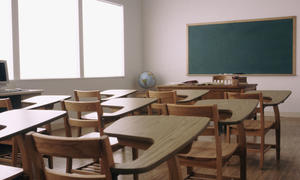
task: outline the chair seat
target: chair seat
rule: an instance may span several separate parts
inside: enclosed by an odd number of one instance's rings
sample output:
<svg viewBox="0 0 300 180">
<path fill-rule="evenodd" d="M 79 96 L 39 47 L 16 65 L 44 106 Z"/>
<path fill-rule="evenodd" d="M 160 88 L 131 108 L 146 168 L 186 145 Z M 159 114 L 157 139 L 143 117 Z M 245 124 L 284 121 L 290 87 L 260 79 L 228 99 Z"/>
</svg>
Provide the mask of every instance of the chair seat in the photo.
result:
<svg viewBox="0 0 300 180">
<path fill-rule="evenodd" d="M 261 124 L 260 126 L 261 121 L 259 120 L 244 120 L 244 126 L 245 130 L 250 131 L 255 131 L 260 130 Z M 273 121 L 266 121 L 265 119 L 264 123 L 264 127 L 265 129 L 269 129 L 276 123 Z M 230 127 L 237 128 L 237 127 L 238 126 L 234 125 Z"/>
<path fill-rule="evenodd" d="M 178 156 L 182 158 L 192 159 L 197 160 L 201 160 L 216 159 L 216 146 L 215 142 L 210 142 L 194 141 L 191 148 L 190 152 L 186 154 L 179 154 Z M 225 159 L 229 158 L 235 152 L 238 147 L 238 144 L 234 143 L 222 143 L 222 158 Z"/>
</svg>

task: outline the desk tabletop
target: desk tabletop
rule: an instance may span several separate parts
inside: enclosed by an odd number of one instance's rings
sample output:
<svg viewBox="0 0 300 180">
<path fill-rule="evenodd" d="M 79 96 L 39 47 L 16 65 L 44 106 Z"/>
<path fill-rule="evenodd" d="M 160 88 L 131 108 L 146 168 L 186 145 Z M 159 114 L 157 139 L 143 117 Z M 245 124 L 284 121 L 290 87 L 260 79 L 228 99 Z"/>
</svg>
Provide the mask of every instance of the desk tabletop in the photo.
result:
<svg viewBox="0 0 300 180">
<path fill-rule="evenodd" d="M 258 100 L 248 99 L 210 99 L 206 100 L 202 100 L 198 101 L 193 105 L 210 105 L 217 104 L 218 109 L 221 114 L 223 113 L 230 114 L 230 117 L 220 121 L 220 123 L 225 124 L 235 124 L 239 123 L 245 119 L 254 111 L 257 106 L 259 101 Z"/>
<path fill-rule="evenodd" d="M 136 92 L 138 90 L 130 89 L 113 89 L 109 90 L 105 90 L 100 92 L 101 95 L 105 95 L 104 96 L 103 98 L 100 99 L 104 101 L 116 98 L 119 98 L 127 96 Z"/>
<path fill-rule="evenodd" d="M 24 133 L 25 133 L 36 128 L 49 123 L 59 118 L 63 117 L 66 113 L 65 111 L 53 110 L 30 110 L 16 109 L 18 110 L 13 110 L 7 111 L 0 113 L 0 140 L 3 140 L 11 137 L 17 134 Z"/>
<path fill-rule="evenodd" d="M 7 179 L 7 178 L 11 179 L 15 178 L 23 173 L 23 169 L 21 168 L 9 166 L 3 165 L 0 164 L 0 171 L 1 171 L 0 175 L 0 179 Z M 4 172 L 6 173 L 3 173 Z"/>
<path fill-rule="evenodd" d="M 112 171 L 118 174 L 123 174 L 142 173 L 150 170 L 154 168 L 179 152 L 194 140 L 202 131 L 207 126 L 209 119 L 205 117 L 174 116 L 129 116 L 120 119 L 105 129 L 104 133 L 110 136 L 117 137 L 118 139 L 122 139 L 134 142 L 144 142 L 151 145 L 138 159 L 120 164 L 116 164 Z"/>
<path fill-rule="evenodd" d="M 45 90 L 41 89 L 20 89 L 22 90 L 11 92 L 0 92 L 0 97 L 8 96 L 23 95 L 38 94 L 40 94 Z"/>
<path fill-rule="evenodd" d="M 181 97 L 184 98 L 179 100 L 176 102 L 181 103 L 190 102 L 198 99 L 209 92 L 209 90 L 176 90 L 176 93 L 178 97 Z"/>
<path fill-rule="evenodd" d="M 114 98 L 116 99 L 111 99 L 107 101 L 105 101 L 101 103 L 102 107 L 117 108 L 118 110 L 114 112 L 110 113 L 103 113 L 103 117 L 112 118 L 118 118 L 124 115 L 135 111 L 139 109 L 147 106 L 157 101 L 157 99 L 155 98 Z M 90 113 L 84 116 L 83 117 L 83 118 L 90 119 L 97 119 L 97 114 L 95 113 Z"/>
<path fill-rule="evenodd" d="M 270 106 L 277 105 L 284 102 L 291 94 L 292 92 L 289 90 L 257 90 L 255 91 L 247 91 L 247 93 L 253 93 L 262 92 L 262 93 L 264 100 L 264 105 L 266 106 Z"/>
<path fill-rule="evenodd" d="M 70 95 L 39 95 L 41 96 L 36 96 L 23 100 L 22 99 L 22 103 L 31 104 L 33 104 L 22 109 L 36 109 L 50 105 L 52 105 L 61 101 L 68 99 L 72 98 L 71 97 Z"/>
<path fill-rule="evenodd" d="M 194 83 L 182 84 L 184 83 L 178 84 L 160 85 L 156 87 L 160 90 L 175 89 L 247 89 L 255 89 L 257 85 L 257 84 L 239 83 L 239 85 L 225 84 L 217 83 L 208 82 L 210 83 Z"/>
</svg>

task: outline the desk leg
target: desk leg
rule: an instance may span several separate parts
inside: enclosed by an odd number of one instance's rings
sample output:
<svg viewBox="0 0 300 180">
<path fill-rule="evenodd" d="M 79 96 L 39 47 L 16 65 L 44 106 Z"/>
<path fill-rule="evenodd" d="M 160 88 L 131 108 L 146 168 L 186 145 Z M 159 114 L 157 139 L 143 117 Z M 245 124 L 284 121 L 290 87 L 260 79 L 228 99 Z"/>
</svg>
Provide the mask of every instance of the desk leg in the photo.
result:
<svg viewBox="0 0 300 180">
<path fill-rule="evenodd" d="M 243 122 L 242 122 L 238 124 L 238 135 L 239 150 L 240 164 L 240 176 L 241 180 L 246 180 L 247 176 L 247 172 L 246 174 L 247 168 L 247 160 L 246 162 L 247 156 L 246 138 L 246 136 L 244 128 Z"/>
<path fill-rule="evenodd" d="M 118 174 L 112 173 L 112 180 L 118 180 Z"/>
<path fill-rule="evenodd" d="M 138 149 L 134 148 L 132 148 L 132 159 L 134 160 L 138 158 Z M 138 174 L 133 174 L 133 178 L 134 180 L 138 180 L 139 179 Z"/>
<path fill-rule="evenodd" d="M 171 159 L 170 158 L 167 162 L 169 170 L 169 180 L 182 180 L 183 178 L 179 162 L 175 154 L 175 157 L 174 155 Z"/>
<path fill-rule="evenodd" d="M 18 135 L 16 135 L 15 138 L 17 141 L 19 149 L 20 149 L 22 162 L 22 167 L 24 171 L 24 175 L 26 179 L 33 179 L 33 174 L 32 167 L 29 155 L 28 149 L 26 148 L 25 141 L 25 136 L 22 134 Z"/>
<path fill-rule="evenodd" d="M 278 105 L 274 105 L 276 106 L 273 106 L 273 108 L 275 116 L 275 129 L 276 145 L 276 160 L 279 161 L 280 159 L 280 129 L 281 129 L 280 125 L 281 127 L 280 122 L 280 115 Z"/>
</svg>

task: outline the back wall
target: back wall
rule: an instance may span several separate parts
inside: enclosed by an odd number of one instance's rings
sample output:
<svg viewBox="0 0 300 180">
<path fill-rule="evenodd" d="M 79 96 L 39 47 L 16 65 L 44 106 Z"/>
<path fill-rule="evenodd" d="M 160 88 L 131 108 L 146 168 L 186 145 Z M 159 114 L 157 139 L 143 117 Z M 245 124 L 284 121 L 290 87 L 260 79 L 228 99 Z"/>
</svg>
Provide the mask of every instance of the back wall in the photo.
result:
<svg viewBox="0 0 300 180">
<path fill-rule="evenodd" d="M 152 71 L 156 76 L 158 84 L 165 84 L 173 82 L 181 82 L 187 80 L 195 79 L 201 82 L 206 82 L 211 81 L 211 76 L 187 76 L 186 58 L 187 54 L 186 45 L 186 24 L 193 23 L 238 20 L 275 17 L 288 16 L 298 16 L 297 22 L 300 17 L 300 1 L 296 0 L 287 0 L 283 1 L 279 0 L 253 0 L 249 1 L 231 0 L 222 1 L 212 0 L 147 0 L 143 0 L 142 5 L 144 54 L 144 70 Z M 298 114 L 300 105 L 300 87 L 298 83 L 300 79 L 298 75 L 300 70 L 299 59 L 297 56 L 299 53 L 299 46 L 296 50 L 296 76 L 248 76 L 248 82 L 258 84 L 258 89 L 271 90 L 279 90 L 288 89 L 292 91 L 292 94 L 285 103 L 280 105 L 280 111 L 284 114 L 285 112 L 291 114 Z M 299 36 L 296 36 L 296 42 L 299 41 Z M 299 34 L 299 30 L 296 28 L 297 34 Z"/>
</svg>

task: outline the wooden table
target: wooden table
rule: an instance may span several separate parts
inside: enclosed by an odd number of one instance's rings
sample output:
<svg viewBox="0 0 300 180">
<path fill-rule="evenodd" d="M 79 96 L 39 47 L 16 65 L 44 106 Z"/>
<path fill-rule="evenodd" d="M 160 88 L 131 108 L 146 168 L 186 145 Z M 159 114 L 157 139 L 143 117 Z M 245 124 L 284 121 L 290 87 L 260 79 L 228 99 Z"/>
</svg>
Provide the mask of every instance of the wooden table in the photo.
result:
<svg viewBox="0 0 300 180">
<path fill-rule="evenodd" d="M 188 89 L 181 89 L 179 90 L 174 90 L 176 91 L 177 99 L 178 99 L 177 103 L 184 103 L 191 104 L 196 101 L 199 100 L 205 95 L 209 92 L 209 90 L 205 90 L 195 89 L 192 90 Z M 146 96 L 146 92 L 140 92 L 138 96 L 141 97 L 145 98 Z"/>
<path fill-rule="evenodd" d="M 213 99 L 209 100 L 202 100 L 195 103 L 195 105 L 210 105 L 217 104 L 220 116 L 220 124 L 230 125 L 231 124 L 236 124 L 238 125 L 239 133 L 239 144 L 240 152 L 245 158 L 245 162 L 241 162 L 240 166 L 241 170 L 241 179 L 246 179 L 247 175 L 246 174 L 246 160 L 247 154 L 246 141 L 246 137 L 243 124 L 242 121 L 248 117 L 255 109 L 257 106 L 259 101 L 258 100 L 250 99 Z"/>
<path fill-rule="evenodd" d="M 263 97 L 264 99 L 263 103 L 264 107 L 271 106 L 273 107 L 275 118 L 275 125 L 278 129 L 278 131 L 276 131 L 276 137 L 280 137 L 280 124 L 281 124 L 279 108 L 278 105 L 282 103 L 291 95 L 291 91 L 289 90 L 261 90 L 257 91 L 250 91 L 246 93 L 253 93 L 262 92 Z M 277 156 L 279 161 L 280 157 L 280 138 L 276 138 L 276 143 L 279 147 L 279 150 L 277 151 L 276 158 Z"/>
<path fill-rule="evenodd" d="M 22 157 L 22 163 L 25 175 L 30 177 L 30 179 L 33 179 L 32 174 L 33 174 L 31 166 L 30 156 L 26 148 L 25 141 L 25 133 L 36 129 L 36 128 L 49 123 L 66 115 L 66 111 L 46 110 L 27 110 L 19 109 L 17 110 L 13 110 L 7 111 L 0 113 L 0 140 L 4 140 L 10 138 L 14 136 L 16 138 Z"/>
<path fill-rule="evenodd" d="M 105 90 L 100 92 L 101 95 L 101 100 L 105 101 L 108 100 L 112 99 L 117 98 L 125 97 L 136 92 L 138 90 L 130 89 L 112 89 L 110 90 Z M 103 94 L 104 97 L 102 97 Z"/>
<path fill-rule="evenodd" d="M 36 96 L 26 99 L 21 102 L 24 104 L 30 104 L 22 109 L 38 109 L 42 108 L 47 109 L 53 109 L 54 104 L 64 100 L 69 99 L 72 97 L 68 95 L 39 95 L 41 96 Z"/>
<path fill-rule="evenodd" d="M 25 99 L 34 96 L 39 95 L 45 90 L 39 89 L 21 89 L 21 90 L 13 92 L 0 92 L 0 98 L 4 98 L 9 97 L 12 103 L 13 108 L 16 109 L 20 108 L 22 107 L 21 103 L 22 99 Z"/>
<path fill-rule="evenodd" d="M 169 170 L 172 180 L 176 180 L 182 178 L 181 174 L 176 174 L 173 170 L 177 168 L 180 169 L 177 165 L 174 156 L 191 143 L 201 132 L 207 125 L 210 119 L 203 117 L 173 116 L 129 116 L 120 119 L 105 129 L 104 133 L 110 136 L 117 137 L 119 142 L 124 145 L 130 146 L 135 148 L 146 149 L 145 151 L 138 159 L 120 164 L 116 164 L 114 168 L 111 170 L 116 180 L 118 174 L 133 174 L 146 172 L 156 167 L 165 161 L 168 161 Z"/>
<path fill-rule="evenodd" d="M 231 84 L 221 84 L 203 83 L 199 83 L 201 84 L 195 83 L 196 84 L 189 83 L 191 84 L 179 84 L 165 85 L 161 85 L 157 86 L 158 90 L 167 90 L 186 89 L 202 89 L 209 90 L 209 93 L 208 93 L 201 98 L 204 99 L 223 99 L 224 97 L 224 92 L 245 92 L 251 90 L 256 90 L 256 88 L 257 84 L 240 83 L 239 85 L 235 86 Z"/>
<path fill-rule="evenodd" d="M 114 98 L 116 99 L 111 99 L 107 101 L 105 101 L 101 103 L 102 107 L 106 107 L 111 108 L 118 109 L 117 111 L 109 113 L 103 113 L 103 117 L 107 119 L 113 119 L 115 120 L 130 113 L 132 113 L 137 110 L 147 106 L 157 101 L 157 99 L 155 98 Z M 93 112 L 83 116 L 83 118 L 90 119 L 97 119 L 97 114 Z"/>
</svg>

